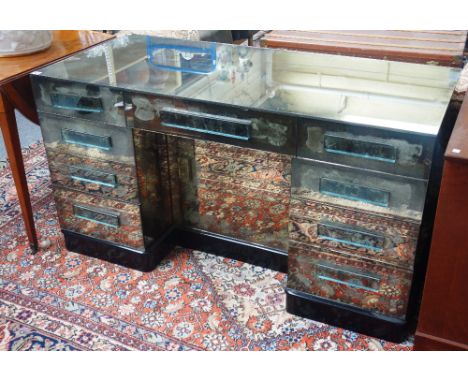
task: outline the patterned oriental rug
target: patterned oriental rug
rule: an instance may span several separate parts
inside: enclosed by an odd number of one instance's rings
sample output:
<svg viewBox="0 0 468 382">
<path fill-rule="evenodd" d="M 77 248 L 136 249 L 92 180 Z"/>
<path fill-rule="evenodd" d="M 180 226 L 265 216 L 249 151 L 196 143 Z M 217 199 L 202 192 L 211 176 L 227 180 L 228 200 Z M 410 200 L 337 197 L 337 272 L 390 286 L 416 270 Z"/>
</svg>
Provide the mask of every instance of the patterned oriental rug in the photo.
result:
<svg viewBox="0 0 468 382">
<path fill-rule="evenodd" d="M 285 295 L 283 289 L 287 275 L 251 265 L 201 252 L 177 248 L 152 273 L 143 273 L 66 251 L 58 224 L 55 207 L 50 188 L 49 173 L 42 144 L 35 144 L 24 152 L 29 185 L 33 201 L 35 218 L 40 240 L 49 239 L 52 245 L 34 255 L 29 248 L 9 167 L 0 171 L 0 350 L 411 350 L 412 343 L 394 344 L 288 314 L 285 310 Z"/>
</svg>

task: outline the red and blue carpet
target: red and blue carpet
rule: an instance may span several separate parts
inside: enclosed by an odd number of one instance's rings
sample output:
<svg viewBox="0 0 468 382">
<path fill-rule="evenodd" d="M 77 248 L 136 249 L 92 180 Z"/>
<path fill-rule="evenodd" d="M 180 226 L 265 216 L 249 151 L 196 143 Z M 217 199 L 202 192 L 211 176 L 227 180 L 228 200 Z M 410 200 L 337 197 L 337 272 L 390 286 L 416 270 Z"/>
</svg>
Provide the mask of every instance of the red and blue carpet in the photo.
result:
<svg viewBox="0 0 468 382">
<path fill-rule="evenodd" d="M 34 255 L 29 248 L 9 167 L 0 171 L 0 350 L 411 350 L 411 342 L 398 345 L 290 315 L 285 311 L 284 274 L 205 253 L 180 248 L 175 250 L 152 273 L 142 273 L 70 252 L 65 249 L 58 223 L 50 187 L 49 174 L 43 146 L 38 144 L 25 151 L 25 162 L 34 208 L 35 219 L 40 239 L 50 238 L 52 245 Z"/>
</svg>

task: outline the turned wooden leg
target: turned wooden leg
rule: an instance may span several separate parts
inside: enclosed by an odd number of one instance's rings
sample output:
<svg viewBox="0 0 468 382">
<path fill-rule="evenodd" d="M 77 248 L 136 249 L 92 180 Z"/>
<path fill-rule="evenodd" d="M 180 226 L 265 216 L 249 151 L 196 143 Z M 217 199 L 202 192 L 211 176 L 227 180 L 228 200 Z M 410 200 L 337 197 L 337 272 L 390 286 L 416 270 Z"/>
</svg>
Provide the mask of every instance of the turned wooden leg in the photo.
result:
<svg viewBox="0 0 468 382">
<path fill-rule="evenodd" d="M 3 136 L 8 157 L 19 200 L 27 235 L 31 246 L 35 252 L 38 248 L 38 241 L 34 224 L 32 208 L 26 178 L 20 143 L 14 111 L 13 107 L 0 88 L 0 125 Z"/>
</svg>

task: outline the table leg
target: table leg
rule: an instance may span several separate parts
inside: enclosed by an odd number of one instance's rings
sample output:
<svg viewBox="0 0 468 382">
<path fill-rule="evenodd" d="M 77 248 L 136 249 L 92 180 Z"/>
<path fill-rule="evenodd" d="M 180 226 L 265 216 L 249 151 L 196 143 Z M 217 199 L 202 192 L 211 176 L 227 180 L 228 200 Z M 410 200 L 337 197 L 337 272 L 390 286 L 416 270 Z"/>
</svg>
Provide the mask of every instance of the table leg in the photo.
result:
<svg viewBox="0 0 468 382">
<path fill-rule="evenodd" d="M 0 88 L 0 125 L 3 136 L 8 157 L 19 200 L 27 235 L 31 246 L 35 252 L 38 248 L 38 241 L 34 224 L 32 208 L 26 178 L 20 143 L 14 110 L 6 96 L 2 93 Z"/>
</svg>

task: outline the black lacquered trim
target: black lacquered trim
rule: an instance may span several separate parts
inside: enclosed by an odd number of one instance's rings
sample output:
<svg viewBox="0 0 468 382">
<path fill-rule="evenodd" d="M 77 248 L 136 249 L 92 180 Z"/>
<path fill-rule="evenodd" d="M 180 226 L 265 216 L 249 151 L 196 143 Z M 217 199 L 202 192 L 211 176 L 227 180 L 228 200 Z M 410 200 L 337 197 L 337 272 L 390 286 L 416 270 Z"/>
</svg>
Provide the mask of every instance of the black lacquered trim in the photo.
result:
<svg viewBox="0 0 468 382">
<path fill-rule="evenodd" d="M 379 338 L 396 343 L 400 343 L 407 339 L 409 335 L 408 323 L 404 320 L 397 319 L 380 315 L 361 309 L 313 296 L 290 288 L 286 288 L 286 309 L 289 313 L 313 320 L 322 322 L 360 333 L 366 335 Z"/>
<path fill-rule="evenodd" d="M 461 104 L 452 100 L 449 104 L 436 140 L 433 155 L 430 176 L 428 182 L 427 191 L 422 220 L 418 241 L 418 245 L 416 250 L 412 284 L 408 303 L 407 316 L 412 332 L 416 330 L 423 291 L 431 244 L 437 205 L 442 177 L 444 158 L 444 154 L 459 112 Z"/>
<path fill-rule="evenodd" d="M 212 233 L 201 230 L 185 228 L 175 228 L 168 231 L 159 241 L 154 243 L 144 252 L 140 251 L 114 243 L 84 235 L 67 230 L 62 230 L 68 250 L 104 260 L 112 263 L 143 271 L 152 271 L 165 255 L 176 245 L 191 249 L 198 250 L 248 263 L 281 272 L 287 273 L 287 256 L 286 252 L 236 240 L 225 236 Z"/>
<path fill-rule="evenodd" d="M 287 252 L 261 246 L 234 239 L 226 236 L 192 228 L 178 228 L 174 230 L 169 239 L 172 244 L 229 258 L 281 272 L 286 273 L 288 265 L 287 266 L 288 257 Z"/>
<path fill-rule="evenodd" d="M 153 271 L 159 263 L 170 250 L 172 248 L 170 244 L 164 242 L 164 238 L 161 240 L 152 244 L 149 249 L 143 252 L 117 244 L 84 235 L 67 230 L 62 230 L 65 239 L 65 243 L 67 250 L 103 260 L 115 264 L 145 272 Z M 169 231 L 166 236 L 170 233 Z"/>
</svg>

